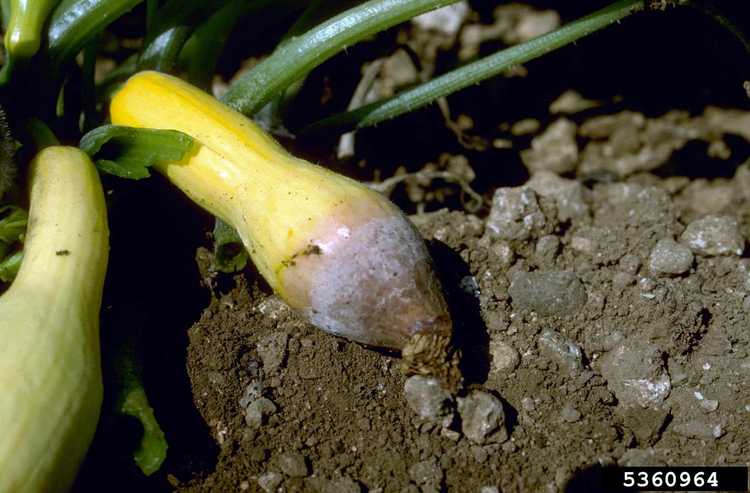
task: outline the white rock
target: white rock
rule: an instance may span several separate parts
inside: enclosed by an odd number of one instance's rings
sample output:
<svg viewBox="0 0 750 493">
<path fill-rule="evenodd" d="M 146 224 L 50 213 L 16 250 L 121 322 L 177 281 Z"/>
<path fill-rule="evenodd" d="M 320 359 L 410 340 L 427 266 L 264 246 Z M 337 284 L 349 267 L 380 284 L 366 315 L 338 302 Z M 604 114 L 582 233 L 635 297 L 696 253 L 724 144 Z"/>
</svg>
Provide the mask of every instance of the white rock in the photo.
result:
<svg viewBox="0 0 750 493">
<path fill-rule="evenodd" d="M 421 418 L 431 421 L 439 421 L 450 413 L 449 407 L 453 397 L 442 386 L 439 380 L 433 377 L 429 377 L 418 375 L 407 378 L 404 387 L 404 392 L 407 403 L 412 410 Z"/>
<path fill-rule="evenodd" d="M 692 265 L 693 261 L 693 254 L 690 248 L 671 239 L 667 238 L 661 240 L 656 244 L 649 257 L 649 268 L 652 273 L 657 274 L 677 275 L 682 274 L 688 271 Z"/>
<path fill-rule="evenodd" d="M 628 406 L 637 405 L 644 408 L 657 406 L 667 398 L 671 390 L 671 381 L 664 364 L 663 352 L 656 346 L 646 341 L 631 339 L 621 344 L 601 358 L 601 373 L 608 383 L 609 388 L 613 391 L 622 405 Z"/>
<path fill-rule="evenodd" d="M 710 215 L 701 219 L 691 222 L 681 236 L 680 241 L 688 246 L 694 253 L 706 256 L 729 255 L 742 255 L 745 245 L 745 240 L 739 229 L 739 224 L 736 218 L 729 216 L 720 216 Z"/>
<path fill-rule="evenodd" d="M 473 391 L 466 398 L 458 399 L 458 408 L 462 422 L 462 431 L 470 441 L 479 444 L 489 441 L 494 442 L 503 442 L 509 438 L 505 425 L 505 417 L 502 403 L 494 395 L 480 391 Z"/>
</svg>

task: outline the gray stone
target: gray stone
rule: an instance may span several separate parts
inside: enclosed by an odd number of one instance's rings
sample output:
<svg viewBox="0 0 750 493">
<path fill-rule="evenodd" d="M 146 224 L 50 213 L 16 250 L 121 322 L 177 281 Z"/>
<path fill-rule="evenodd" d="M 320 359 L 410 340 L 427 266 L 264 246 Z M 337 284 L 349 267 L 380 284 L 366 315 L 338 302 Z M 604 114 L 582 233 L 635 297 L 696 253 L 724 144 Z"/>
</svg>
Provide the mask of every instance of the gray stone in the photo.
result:
<svg viewBox="0 0 750 493">
<path fill-rule="evenodd" d="M 577 126 L 569 120 L 561 118 L 550 125 L 543 133 L 532 140 L 531 148 L 521 152 L 521 158 L 528 170 L 532 174 L 542 171 L 549 171 L 561 174 L 575 170 L 578 159 L 578 148 L 576 140 Z"/>
<path fill-rule="evenodd" d="M 275 493 L 283 480 L 283 477 L 279 474 L 275 472 L 267 472 L 257 477 L 257 482 L 260 487 L 264 492 L 269 493 Z"/>
<path fill-rule="evenodd" d="M 296 451 L 282 453 L 276 457 L 276 462 L 281 469 L 283 473 L 290 477 L 304 477 L 309 474 L 309 470 L 307 462 L 304 456 L 300 453 Z"/>
<path fill-rule="evenodd" d="M 443 471 L 439 465 L 437 459 L 433 458 L 412 465 L 409 470 L 409 476 L 413 482 L 419 485 L 426 486 L 439 487 L 443 480 L 444 475 Z"/>
<path fill-rule="evenodd" d="M 263 362 L 264 371 L 268 374 L 275 372 L 283 363 L 286 356 L 288 337 L 287 333 L 275 333 L 262 337 L 258 342 L 257 347 L 257 351 Z"/>
<path fill-rule="evenodd" d="M 639 449 L 635 448 L 626 450 L 618 460 L 618 465 L 625 467 L 648 467 L 667 466 L 666 462 L 660 457 L 659 457 L 654 449 L 650 447 L 643 449 Z"/>
<path fill-rule="evenodd" d="M 620 258 L 619 263 L 619 267 L 623 272 L 632 275 L 636 275 L 641 265 L 641 262 L 637 255 L 631 254 L 626 254 Z"/>
<path fill-rule="evenodd" d="M 583 369 L 583 354 L 580 346 L 566 338 L 558 332 L 550 329 L 545 329 L 539 337 L 539 347 L 541 354 L 558 363 L 558 365 L 572 372 L 576 372 Z"/>
<path fill-rule="evenodd" d="M 731 255 L 742 255 L 746 242 L 739 229 L 739 224 L 736 218 L 729 216 L 720 216 L 710 215 L 701 219 L 691 222 L 681 236 L 680 241 L 688 246 L 694 253 L 706 256 Z"/>
<path fill-rule="evenodd" d="M 462 422 L 462 431 L 471 442 L 478 444 L 489 442 L 503 442 L 509 438 L 505 425 L 505 417 L 502 403 L 494 395 L 480 391 L 472 391 L 467 397 L 458 400 L 458 408 Z"/>
<path fill-rule="evenodd" d="M 251 402 L 246 408 L 245 413 L 245 423 L 251 428 L 256 429 L 261 427 L 265 422 L 268 416 L 272 415 L 277 411 L 277 407 L 269 398 L 261 397 Z"/>
<path fill-rule="evenodd" d="M 510 245 L 504 241 L 497 241 L 490 246 L 490 255 L 498 262 L 501 267 L 506 268 L 510 267 L 513 263 L 515 259 L 515 254 Z"/>
<path fill-rule="evenodd" d="M 667 238 L 661 240 L 656 244 L 651 253 L 649 259 L 649 270 L 655 274 L 678 275 L 682 274 L 688 271 L 692 265 L 693 261 L 693 254 L 690 248 L 671 239 Z"/>
<path fill-rule="evenodd" d="M 554 235 L 543 235 L 537 242 L 535 252 L 538 258 L 548 260 L 553 260 L 557 253 L 559 248 L 560 242 L 558 237 Z"/>
<path fill-rule="evenodd" d="M 532 309 L 542 316 L 561 316 L 572 315 L 585 305 L 587 297 L 585 289 L 574 273 L 565 271 L 538 271 L 534 272 L 517 272 L 513 274 L 509 291 L 514 307 L 524 309 Z"/>
<path fill-rule="evenodd" d="M 516 188 L 498 188 L 494 193 L 491 210 L 486 225 L 486 230 L 492 237 L 503 240 L 527 240 L 546 226 L 546 219 L 538 203 L 536 193 L 528 187 L 518 187 Z"/>
<path fill-rule="evenodd" d="M 407 378 L 404 387 L 404 392 L 407 403 L 412 410 L 421 418 L 431 421 L 440 421 L 450 413 L 450 407 L 452 400 L 451 394 L 444 389 L 437 378 L 418 375 Z"/>
<path fill-rule="evenodd" d="M 623 342 L 600 359 L 602 376 L 607 380 L 609 388 L 613 391 L 622 405 L 627 406 L 637 405 L 645 408 L 657 406 L 667 398 L 671 390 L 670 378 L 665 367 L 663 352 L 656 346 L 644 340 L 632 339 Z"/>
<path fill-rule="evenodd" d="M 480 493 L 500 493 L 499 487 L 495 486 L 484 486 L 480 488 Z"/>
<path fill-rule="evenodd" d="M 358 483 L 346 475 L 342 477 L 326 482 L 322 489 L 322 493 L 361 493 L 362 489 Z"/>
<path fill-rule="evenodd" d="M 244 391 L 243 396 L 239 401 L 240 407 L 245 409 L 253 402 L 258 399 L 262 396 L 263 388 L 262 382 L 256 380 L 247 385 Z"/>
<path fill-rule="evenodd" d="M 579 421 L 581 418 L 581 413 L 576 409 L 570 403 L 566 403 L 563 407 L 560 413 L 562 420 L 568 423 L 573 423 Z"/>
<path fill-rule="evenodd" d="M 697 420 L 694 420 L 676 424 L 670 427 L 672 431 L 680 435 L 690 438 L 694 438 L 706 440 L 715 440 L 719 438 L 725 433 L 720 424 L 713 424 L 708 422 Z"/>
<path fill-rule="evenodd" d="M 556 174 L 546 171 L 542 171 L 533 175 L 526 185 L 540 195 L 554 200 L 557 206 L 558 220 L 562 222 L 577 218 L 584 217 L 589 215 L 589 207 L 583 199 L 583 187 L 579 181 L 562 178 Z"/>
<path fill-rule="evenodd" d="M 489 344 L 489 352 L 491 359 L 490 373 L 509 373 L 516 369 L 520 362 L 520 356 L 517 350 L 507 343 L 502 340 L 498 337 L 492 337 Z"/>
<path fill-rule="evenodd" d="M 625 272 L 616 272 L 612 277 L 612 286 L 616 291 L 620 292 L 635 282 L 635 276 Z"/>
</svg>

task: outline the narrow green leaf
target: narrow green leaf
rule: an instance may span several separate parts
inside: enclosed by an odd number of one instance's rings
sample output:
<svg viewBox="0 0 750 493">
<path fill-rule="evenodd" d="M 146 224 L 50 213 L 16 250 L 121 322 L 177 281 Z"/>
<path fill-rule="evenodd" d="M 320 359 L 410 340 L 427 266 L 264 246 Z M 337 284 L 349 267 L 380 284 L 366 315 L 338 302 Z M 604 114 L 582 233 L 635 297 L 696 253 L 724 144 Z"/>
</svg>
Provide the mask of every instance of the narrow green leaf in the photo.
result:
<svg viewBox="0 0 750 493">
<path fill-rule="evenodd" d="M 96 165 L 101 171 L 124 178 L 133 179 L 141 179 L 150 176 L 149 167 L 162 162 L 177 161 L 183 158 L 193 145 L 193 139 L 186 134 L 173 130 L 142 129 L 112 125 L 107 125 L 96 128 L 85 135 L 80 142 L 80 148 L 93 158 L 97 156 Z"/>
<path fill-rule="evenodd" d="M 0 281 L 7 283 L 11 283 L 19 271 L 23 257 L 23 251 L 17 251 L 3 259 L 0 259 Z"/>
<path fill-rule="evenodd" d="M 28 216 L 27 212 L 19 207 L 11 205 L 0 206 L 0 242 L 7 244 L 11 244 L 20 240 L 25 233 L 28 220 Z"/>
<path fill-rule="evenodd" d="M 437 99 L 497 75 L 519 64 L 527 62 L 573 42 L 608 26 L 644 8 L 644 0 L 620 0 L 590 15 L 570 23 L 556 30 L 515 46 L 500 51 L 447 73 L 386 100 L 378 101 L 354 110 L 334 115 L 315 123 L 304 129 L 303 133 L 333 129 L 345 130 L 355 127 L 367 127 L 417 109 L 428 104 Z"/>
<path fill-rule="evenodd" d="M 63 0 L 52 13 L 48 29 L 48 56 L 52 60 L 54 68 L 58 68 L 75 57 L 82 48 L 109 24 L 138 5 L 142 0 Z"/>
<path fill-rule="evenodd" d="M 220 219 L 216 218 L 213 234 L 214 246 L 214 255 L 212 268 L 217 271 L 228 273 L 236 272 L 242 270 L 247 265 L 248 259 L 248 255 L 240 238 L 235 229 Z"/>
<path fill-rule="evenodd" d="M 166 457 L 168 446 L 165 436 L 157 420 L 144 388 L 142 376 L 143 372 L 141 353 L 143 334 L 139 326 L 128 331 L 123 331 L 115 335 L 110 347 L 112 351 L 113 379 L 109 382 L 115 393 L 115 411 L 120 414 L 133 417 L 140 421 L 143 429 L 143 433 L 139 444 L 133 453 L 133 457 L 136 463 L 145 475 L 150 475 L 158 471 Z"/>
<path fill-rule="evenodd" d="M 347 47 L 371 35 L 400 23 L 422 13 L 453 3 L 459 0 L 369 0 L 336 16 L 282 45 L 269 57 L 239 78 L 230 88 L 222 99 L 228 105 L 247 115 L 254 114 L 295 81 L 305 76 L 308 72 Z"/>
</svg>

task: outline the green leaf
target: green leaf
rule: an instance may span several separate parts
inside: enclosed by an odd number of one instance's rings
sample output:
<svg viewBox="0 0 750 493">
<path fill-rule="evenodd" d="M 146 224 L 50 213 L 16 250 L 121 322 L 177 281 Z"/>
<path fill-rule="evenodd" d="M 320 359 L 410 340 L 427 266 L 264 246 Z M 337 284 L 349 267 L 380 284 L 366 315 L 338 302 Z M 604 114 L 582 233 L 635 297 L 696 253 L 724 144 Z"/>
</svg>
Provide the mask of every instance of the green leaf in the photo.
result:
<svg viewBox="0 0 750 493">
<path fill-rule="evenodd" d="M 142 376 L 143 370 L 139 351 L 142 341 L 142 331 L 135 329 L 126 333 L 122 332 L 116 335 L 112 343 L 114 379 L 110 384 L 116 394 L 115 411 L 120 414 L 136 418 L 142 424 L 143 432 L 140 442 L 133 454 L 134 460 L 145 475 L 150 475 L 158 471 L 166 457 L 168 446 L 165 436 L 155 416 L 154 411 L 150 404 L 143 385 Z"/>
<path fill-rule="evenodd" d="M 150 405 L 144 389 L 140 384 L 129 388 L 124 395 L 119 411 L 124 414 L 131 416 L 139 420 L 143 427 L 143 434 L 138 449 L 133 453 L 134 460 L 145 475 L 150 475 L 159 470 L 166 457 L 168 446 L 165 437 Z"/>
<path fill-rule="evenodd" d="M 12 282 L 20 268 L 23 256 L 23 251 L 17 251 L 4 259 L 0 259 L 0 281 L 7 283 Z"/>
<path fill-rule="evenodd" d="M 371 126 L 422 107 L 439 98 L 483 81 L 521 64 L 542 56 L 615 23 L 644 8 L 644 0 L 619 0 L 606 7 L 555 30 L 458 68 L 390 98 L 372 103 L 353 110 L 337 114 L 314 123 L 303 129 L 302 133 L 312 133 L 333 129 L 346 130 Z"/>
<path fill-rule="evenodd" d="M 25 232 L 28 219 L 28 214 L 22 209 L 16 206 L 8 205 L 4 206 L 0 206 L 0 241 L 9 245 L 21 240 Z"/>
<path fill-rule="evenodd" d="M 212 268 L 217 271 L 228 273 L 236 272 L 242 270 L 247 265 L 248 259 L 248 255 L 240 238 L 235 229 L 220 219 L 216 218 L 213 234 L 214 244 L 214 252 Z"/>
<path fill-rule="evenodd" d="M 112 22 L 138 5 L 142 0 L 62 0 L 50 17 L 47 34 L 48 40 L 47 53 L 56 69 L 73 59 L 84 46 Z"/>
<path fill-rule="evenodd" d="M 112 125 L 106 125 L 97 128 L 84 135 L 80 142 L 80 148 L 93 158 L 97 156 L 96 165 L 101 171 L 124 178 L 133 179 L 141 179 L 150 176 L 148 168 L 159 163 L 181 160 L 192 147 L 193 139 L 180 131 L 170 130 L 144 129 Z"/>
</svg>

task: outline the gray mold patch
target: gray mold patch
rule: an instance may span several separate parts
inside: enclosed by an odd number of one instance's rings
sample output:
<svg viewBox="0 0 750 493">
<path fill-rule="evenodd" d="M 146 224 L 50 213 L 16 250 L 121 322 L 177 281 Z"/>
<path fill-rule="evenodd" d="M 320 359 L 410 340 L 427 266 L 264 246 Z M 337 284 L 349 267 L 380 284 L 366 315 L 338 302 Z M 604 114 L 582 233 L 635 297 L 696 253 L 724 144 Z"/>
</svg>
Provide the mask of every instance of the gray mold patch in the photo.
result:
<svg viewBox="0 0 750 493">
<path fill-rule="evenodd" d="M 397 215 L 373 219 L 362 226 L 349 230 L 349 238 L 332 249 L 323 248 L 324 267 L 317 272 L 313 279 L 310 296 L 310 307 L 304 311 L 312 323 L 326 331 L 363 343 L 401 348 L 412 334 L 433 323 L 436 318 L 446 315 L 439 284 L 434 276 L 426 247 L 412 224 L 404 216 Z"/>
</svg>

